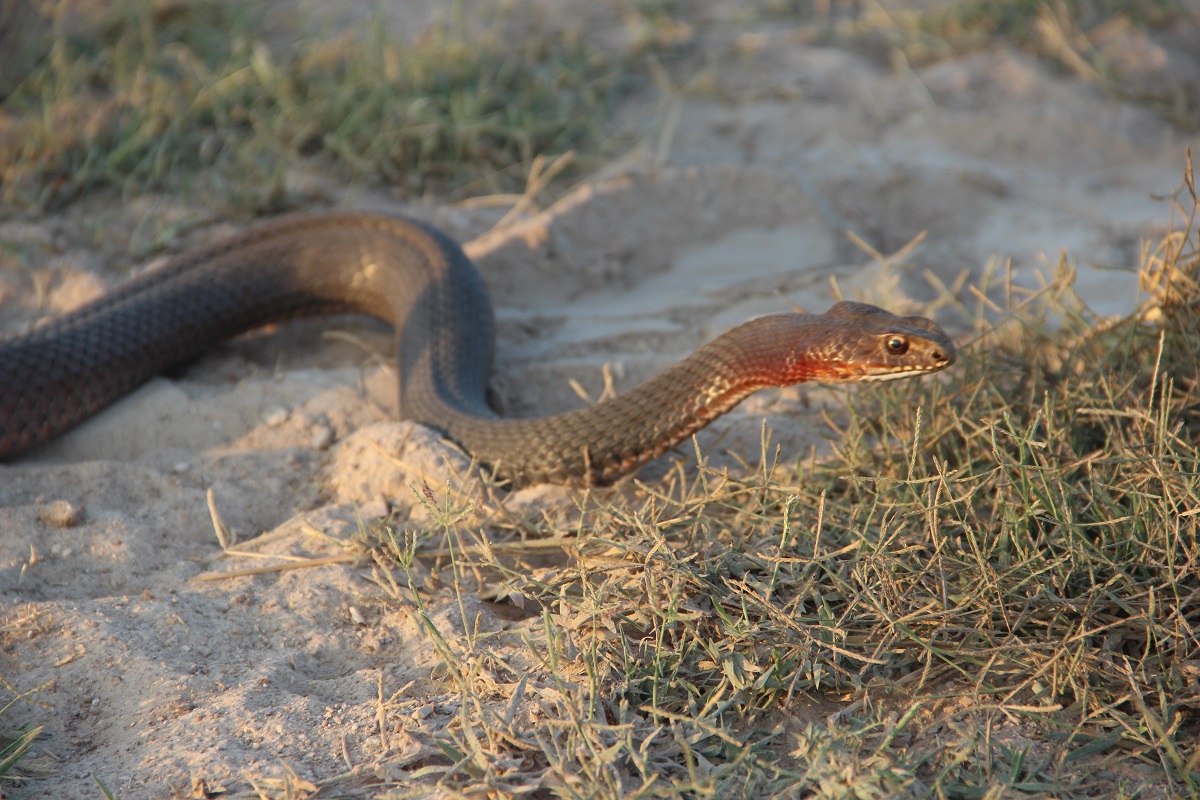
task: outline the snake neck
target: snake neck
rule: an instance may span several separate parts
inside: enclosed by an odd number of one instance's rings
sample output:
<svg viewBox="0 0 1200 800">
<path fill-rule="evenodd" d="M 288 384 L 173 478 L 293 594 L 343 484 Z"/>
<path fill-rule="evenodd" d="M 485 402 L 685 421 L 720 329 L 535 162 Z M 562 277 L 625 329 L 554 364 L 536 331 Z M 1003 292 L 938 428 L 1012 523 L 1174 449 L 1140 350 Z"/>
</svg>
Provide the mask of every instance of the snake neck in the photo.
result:
<svg viewBox="0 0 1200 800">
<path fill-rule="evenodd" d="M 809 328 L 817 318 L 806 315 L 788 314 L 758 318 L 726 333 L 659 374 L 616 397 L 576 411 L 531 419 L 501 419 L 480 402 L 466 403 L 446 402 L 454 394 L 444 388 L 455 379 L 436 358 L 423 358 L 411 374 L 414 391 L 407 394 L 403 414 L 436 427 L 506 479 L 517 485 L 548 481 L 595 485 L 607 484 L 677 445 L 759 389 L 823 379 L 831 375 L 822 343 L 814 338 Z"/>
</svg>

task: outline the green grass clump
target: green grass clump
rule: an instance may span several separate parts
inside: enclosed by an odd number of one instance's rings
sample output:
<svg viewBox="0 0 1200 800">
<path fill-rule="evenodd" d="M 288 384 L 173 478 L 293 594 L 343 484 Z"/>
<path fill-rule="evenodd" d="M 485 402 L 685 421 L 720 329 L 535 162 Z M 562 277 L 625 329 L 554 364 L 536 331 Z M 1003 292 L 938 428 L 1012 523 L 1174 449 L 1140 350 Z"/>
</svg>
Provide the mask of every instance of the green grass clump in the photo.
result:
<svg viewBox="0 0 1200 800">
<path fill-rule="evenodd" d="M 44 759 L 37 759 L 31 765 L 27 756 L 42 731 L 42 726 L 34 726 L 26 721 L 15 723 L 16 710 L 23 704 L 38 705 L 34 696 L 50 687 L 45 685 L 23 692 L 15 688 L 4 678 L 0 676 L 0 697 L 4 698 L 0 707 L 0 798 L 5 796 L 5 788 L 31 775 L 43 774 L 45 769 Z M 29 609 L 20 609 L 0 620 L 0 639 L 38 629 L 40 625 L 36 612 Z"/>
<path fill-rule="evenodd" d="M 31 747 L 41 731 L 40 727 L 23 726 L 19 729 L 7 735 L 0 734 L 0 780 L 10 780 L 17 777 L 14 771 L 18 763 Z M 0 718 L 11 707 L 11 703 L 0 709 Z"/>
<path fill-rule="evenodd" d="M 330 39 L 302 40 L 291 47 L 266 43 L 253 5 L 214 0 L 169 5 L 123 0 L 105 6 L 100 20 L 84 34 L 56 33 L 46 59 L 14 88 L 0 111 L 0 200 L 9 205 L 55 207 L 94 187 L 113 186 L 131 192 L 163 187 L 180 190 L 198 187 L 258 212 L 288 205 L 283 179 L 287 166 L 309 159 L 345 178 L 400 187 L 406 191 L 453 190 L 475 180 L 474 191 L 517 186 L 535 157 L 593 141 L 625 74 L 621 56 L 601 52 L 573 33 L 547 29 L 532 18 L 497 15 L 486 25 L 463 21 L 433 26 L 408 43 L 391 38 L 382 22 Z"/>
<path fill-rule="evenodd" d="M 754 476 L 738 479 L 704 471 L 631 492 L 586 496 L 573 522 L 544 528 L 574 556 L 550 565 L 496 528 L 471 524 L 472 505 L 445 502 L 442 553 L 454 555 L 438 582 L 414 577 L 419 537 L 384 533 L 406 568 L 393 594 L 419 612 L 448 585 L 458 594 L 522 598 L 533 617 L 512 631 L 448 638 L 425 617 L 464 712 L 438 736 L 445 759 L 411 776 L 453 791 L 515 798 L 534 787 L 565 797 L 868 797 L 1133 796 L 1147 786 L 1175 796 L 1200 796 L 1200 545 L 1196 539 L 1200 502 L 1200 329 L 1200 249 L 1193 210 L 1182 229 L 1146 255 L 1145 279 L 1154 296 L 1139 313 L 1114 323 L 1093 318 L 1071 292 L 1070 276 L 1026 297 L 1014 289 L 1003 310 L 978 293 L 981 330 L 944 380 L 912 381 L 853 393 L 850 419 L 837 434 L 835 459 L 785 467 L 767 458 Z M 524 651 L 520 668 L 495 647 Z"/>
</svg>

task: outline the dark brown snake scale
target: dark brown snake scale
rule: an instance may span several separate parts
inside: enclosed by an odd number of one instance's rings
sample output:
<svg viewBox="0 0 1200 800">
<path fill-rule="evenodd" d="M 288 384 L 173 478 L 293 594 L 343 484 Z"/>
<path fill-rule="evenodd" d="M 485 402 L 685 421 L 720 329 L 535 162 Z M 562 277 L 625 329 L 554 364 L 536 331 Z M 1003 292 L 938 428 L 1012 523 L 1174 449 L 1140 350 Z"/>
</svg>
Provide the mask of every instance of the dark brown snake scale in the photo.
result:
<svg viewBox="0 0 1200 800">
<path fill-rule="evenodd" d="M 159 372 L 192 360 L 217 341 L 287 318 L 354 311 L 379 318 L 396 327 L 401 416 L 434 427 L 515 484 L 548 481 L 606 483 L 661 454 L 760 388 L 815 380 L 836 382 L 898 378 L 942 370 L 956 359 L 953 344 L 935 323 L 920 317 L 899 317 L 869 305 L 839 302 L 823 315 L 787 313 L 756 318 L 726 333 L 652 379 L 619 396 L 578 411 L 532 419 L 501 419 L 485 402 L 494 345 L 492 310 L 481 276 L 457 244 L 429 225 L 397 217 L 355 213 L 294 215 L 259 224 L 232 238 L 180 255 L 87 306 L 0 342 L 0 460 L 7 460 L 58 435 L 122 397 Z"/>
</svg>

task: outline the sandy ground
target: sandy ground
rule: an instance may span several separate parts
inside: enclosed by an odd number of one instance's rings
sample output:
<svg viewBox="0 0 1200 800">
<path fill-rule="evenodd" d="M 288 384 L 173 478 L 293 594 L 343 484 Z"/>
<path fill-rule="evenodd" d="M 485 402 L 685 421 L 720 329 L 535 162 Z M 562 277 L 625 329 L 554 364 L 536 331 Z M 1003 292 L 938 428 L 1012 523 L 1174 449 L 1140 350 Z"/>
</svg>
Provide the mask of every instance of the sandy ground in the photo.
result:
<svg viewBox="0 0 1200 800">
<path fill-rule="evenodd" d="M 183 374 L 162 378 L 36 455 L 0 467 L 0 674 L 21 692 L 46 687 L 21 712 L 47 729 L 33 753 L 48 775 L 25 788 L 28 797 L 97 797 L 93 774 L 126 799 L 190 792 L 194 781 L 237 787 L 247 775 L 283 775 L 288 764 L 305 780 L 329 777 L 393 752 L 427 753 L 429 736 L 456 715 L 455 699 L 432 677 L 438 656 L 408 610 L 389 603 L 365 570 L 345 563 L 199 583 L 197 574 L 336 555 L 362 519 L 410 514 L 418 481 L 439 487 L 466 462 L 425 430 L 390 420 L 395 406 L 388 331 L 353 319 L 297 325 L 223 345 Z M 609 370 L 620 390 L 748 316 L 795 307 L 823 311 L 837 292 L 906 312 L 925 309 L 961 334 L 963 318 L 943 289 L 1011 262 L 1017 282 L 1034 287 L 1065 251 L 1079 270 L 1080 294 L 1105 315 L 1135 307 L 1140 248 L 1165 230 L 1189 139 L 1144 108 L 1119 102 L 1022 54 L 1001 47 L 925 68 L 893 70 L 850 51 L 804 45 L 786 26 L 726 24 L 718 3 L 692 30 L 706 59 L 691 90 L 673 96 L 648 87 L 621 110 L 621 125 L 646 144 L 545 211 L 494 231 L 495 211 L 403 205 L 361 189 L 322 188 L 337 206 L 403 211 L 431 220 L 467 243 L 491 287 L 499 321 L 496 394 L 503 409 L 518 415 L 579 406 L 572 379 L 596 398 Z M 0 329 L 15 330 L 41 316 L 69 309 L 120 280 L 165 235 L 172 251 L 234 230 L 175 199 L 152 197 L 119 206 L 108 197 L 86 200 L 55 217 L 0 224 L 0 238 L 36 255 L 36 271 L 0 261 Z M 700 439 L 717 458 L 730 448 L 755 458 L 764 417 L 791 459 L 822 442 L 821 407 L 837 411 L 842 393 L 806 387 L 757 395 Z M 1135 37 L 1125 44 L 1132 65 L 1200 80 L 1195 58 Z M 210 489 L 221 518 L 261 557 L 223 555 L 205 498 Z M 506 500 L 515 510 L 571 498 L 570 489 L 538 489 Z M 446 636 L 463 627 L 456 603 L 435 597 L 431 615 Z M 499 606 L 475 599 L 472 608 L 486 630 L 516 625 Z M 376 698 L 402 691 L 381 724 Z M 396 20 L 397 35 L 413 35 L 414 17 Z M 352 3 L 338 25 L 360 18 Z M 922 232 L 924 242 L 893 258 Z M 850 233 L 884 256 L 873 258 Z M 642 470 L 651 482 L 665 467 Z"/>
</svg>

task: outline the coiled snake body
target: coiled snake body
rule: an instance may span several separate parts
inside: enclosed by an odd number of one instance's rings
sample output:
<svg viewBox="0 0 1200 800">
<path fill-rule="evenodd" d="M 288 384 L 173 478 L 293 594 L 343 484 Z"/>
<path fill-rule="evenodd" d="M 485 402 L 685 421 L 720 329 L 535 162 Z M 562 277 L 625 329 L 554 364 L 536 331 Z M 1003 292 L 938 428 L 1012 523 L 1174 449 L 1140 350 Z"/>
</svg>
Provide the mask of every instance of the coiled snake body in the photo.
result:
<svg viewBox="0 0 1200 800">
<path fill-rule="evenodd" d="M 939 326 L 921 317 L 898 317 L 870 305 L 842 302 L 821 315 L 784 313 L 754 319 L 717 338 L 671 368 L 622 395 L 575 412 L 534 419 L 501 419 L 485 402 L 494 342 L 492 312 L 483 282 L 460 247 L 433 227 L 403 218 L 354 212 L 288 216 L 250 228 L 237 236 L 179 256 L 84 307 L 0 343 L 0 460 L 9 459 L 59 434 L 118 399 L 159 372 L 192 359 L 215 342 L 284 318 L 355 311 L 383 319 L 396 327 L 401 416 L 437 428 L 512 482 L 566 481 L 591 484 L 608 482 L 657 456 L 725 412 L 756 389 L 814 380 L 833 382 L 880 380 L 918 375 L 943 369 L 955 360 L 954 346 Z"/>
</svg>

